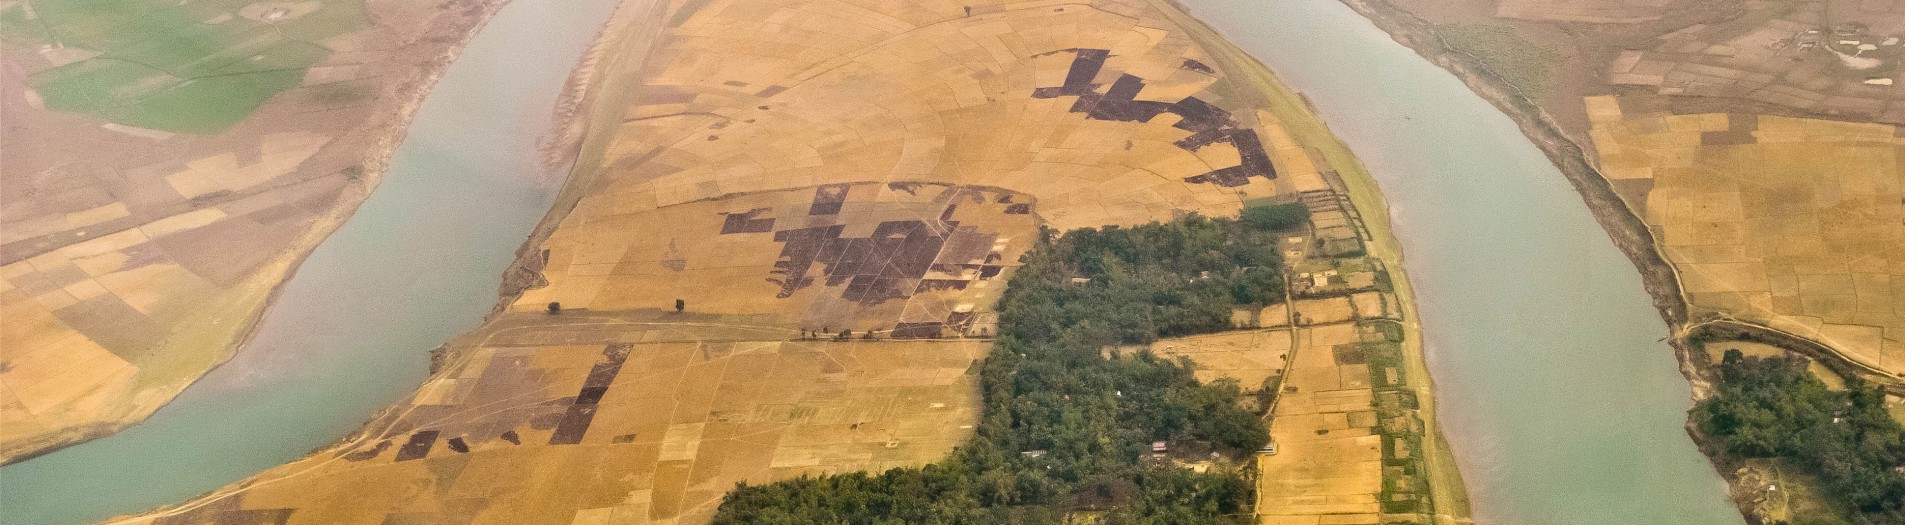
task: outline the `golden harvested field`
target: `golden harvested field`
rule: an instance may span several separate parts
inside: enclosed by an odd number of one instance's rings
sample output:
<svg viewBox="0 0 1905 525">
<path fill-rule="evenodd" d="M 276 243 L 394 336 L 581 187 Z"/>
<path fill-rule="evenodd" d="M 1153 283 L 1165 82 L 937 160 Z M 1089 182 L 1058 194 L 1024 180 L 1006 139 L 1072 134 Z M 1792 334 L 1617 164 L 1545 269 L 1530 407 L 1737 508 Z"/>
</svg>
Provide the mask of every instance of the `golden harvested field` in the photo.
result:
<svg viewBox="0 0 1905 525">
<path fill-rule="evenodd" d="M 228 128 L 196 135 L 138 128 L 91 115 L 53 110 L 44 89 L 65 84 L 38 82 L 57 69 L 100 53 L 84 48 L 82 34 L 116 16 L 114 6 L 59 6 L 81 10 L 42 24 L 30 3 L 0 1 L 0 15 L 33 23 L 10 28 L 40 30 L 59 43 L 34 46 L 10 39 L 0 66 L 0 107 L 7 125 L 5 162 L 0 162 L 0 326 L 0 464 L 107 433 L 142 419 L 212 367 L 227 358 L 291 268 L 355 207 L 378 176 L 428 78 L 439 70 L 444 56 L 495 7 L 488 1 L 461 5 L 375 0 L 314 14 L 315 1 L 275 14 L 272 23 L 357 26 L 322 17 L 363 10 L 380 22 L 298 45 L 323 47 L 322 60 L 271 72 L 291 81 L 275 96 L 213 108 L 237 123 Z M 257 38 L 198 56 L 174 56 L 192 63 L 271 63 Z M 270 6 L 260 2 L 209 18 L 202 27 L 260 26 L 253 11 Z M 158 2 L 167 17 L 204 6 L 170 7 Z"/>
<path fill-rule="evenodd" d="M 1892 374 L 1905 373 L 1905 164 L 1905 141 L 1895 126 L 1741 114 L 1674 115 L 1630 112 L 1615 97 L 1588 98 L 1602 171 L 1627 203 L 1641 213 L 1668 260 L 1676 266 L 1693 313 L 1736 318 L 1823 342 L 1853 361 Z"/>
<path fill-rule="evenodd" d="M 1272 435 L 1280 450 L 1277 455 L 1258 455 L 1259 516 L 1265 525 L 1337 523 L 1342 524 L 1379 524 L 1383 474 L 1382 436 L 1375 432 L 1377 421 L 1367 362 L 1352 363 L 1336 357 L 1335 346 L 1359 342 L 1354 324 L 1337 324 L 1297 330 L 1300 344 L 1283 385 L 1273 417 Z"/>
<path fill-rule="evenodd" d="M 1402 341 L 1413 336 L 1414 327 L 1403 320 L 1397 297 L 1389 291 L 1369 290 L 1348 295 L 1293 301 L 1299 326 L 1286 329 L 1288 310 L 1280 304 L 1260 312 L 1238 311 L 1239 325 L 1274 327 L 1167 339 L 1148 345 L 1161 356 L 1191 358 L 1200 381 L 1233 378 L 1246 390 L 1272 389 L 1270 427 L 1276 454 L 1256 454 L 1257 514 L 1261 524 L 1274 525 L 1371 524 L 1400 520 L 1426 520 L 1437 523 L 1463 523 L 1463 495 L 1437 493 L 1454 476 L 1423 447 L 1439 443 L 1422 410 L 1428 378 L 1417 376 L 1405 358 Z M 1291 262 L 1333 266 L 1356 260 L 1331 260 L 1320 257 Z"/>
<path fill-rule="evenodd" d="M 1260 453 L 1256 456 L 1259 523 L 1270 525 L 1375 524 L 1398 518 L 1453 520 L 1455 512 L 1435 510 L 1422 449 L 1426 430 L 1417 412 L 1416 381 L 1407 375 L 1398 344 L 1376 325 L 1394 323 L 1379 320 L 1376 324 L 1340 322 L 1288 329 L 1245 331 L 1162 340 L 1149 347 L 1160 355 L 1193 359 L 1199 379 L 1236 378 L 1246 389 L 1256 389 L 1270 377 L 1278 391 L 1270 417 L 1275 454 Z"/>
<path fill-rule="evenodd" d="M 272 523 L 694 523 L 708 521 L 724 493 L 738 481 L 760 482 L 826 472 L 877 470 L 938 460 L 968 436 L 977 417 L 976 363 L 990 346 L 985 341 L 832 342 L 780 340 L 784 331 L 737 329 L 679 319 L 648 323 L 558 315 L 560 325 L 527 316 L 510 316 L 464 339 L 454 363 L 442 369 L 397 411 L 379 418 L 351 443 L 253 477 L 240 495 L 180 513 L 132 522 L 195 523 L 207 519 L 274 516 Z"/>
<path fill-rule="evenodd" d="M 827 333 L 900 330 L 900 335 L 937 337 L 942 326 L 963 334 L 1005 288 L 998 278 L 1035 240 L 1036 225 L 1027 196 L 1013 192 L 930 183 L 861 183 L 752 193 L 644 210 L 624 210 L 561 229 L 545 245 L 551 254 L 543 272 L 552 285 L 525 293 L 512 310 L 536 312 L 557 301 L 565 310 L 618 311 L 670 308 L 678 297 L 699 312 L 772 314 L 783 327 Z"/>
<path fill-rule="evenodd" d="M 1308 141 L 1332 140 L 1300 106 L 1268 107 L 1298 102 L 1228 56 L 1215 58 L 1153 3 L 1126 0 L 955 3 L 858 0 L 628 1 L 617 14 L 585 86 L 590 96 L 577 173 L 521 263 L 543 277 L 486 325 L 448 345 L 430 382 L 340 445 L 190 502 L 128 522 L 161 524 L 237 518 L 273 523 L 702 523 L 736 481 L 762 482 L 807 474 L 925 464 L 940 458 L 969 434 L 979 394 L 970 374 L 996 329 L 995 301 L 1041 226 L 1061 229 L 1237 213 L 1247 198 L 1299 198 L 1339 224 L 1323 235 L 1344 249 L 1361 246 L 1360 220 L 1332 184 L 1335 173 Z M 1253 333 L 1211 335 L 1199 357 L 1259 381 L 1283 367 L 1280 357 L 1261 357 Z M 1365 293 L 1298 306 L 1307 316 L 1399 316 L 1395 298 Z M 1376 465 L 1357 464 L 1357 477 L 1382 478 Z M 1327 286 L 1370 287 L 1360 276 Z"/>
<path fill-rule="evenodd" d="M 1246 389 L 1255 389 L 1265 384 L 1265 380 L 1282 375 L 1293 339 L 1288 330 L 1252 330 L 1164 339 L 1149 345 L 1152 351 L 1162 356 L 1191 358 L 1196 364 L 1195 375 L 1199 381 L 1207 382 L 1224 377 L 1236 379 Z"/>
</svg>

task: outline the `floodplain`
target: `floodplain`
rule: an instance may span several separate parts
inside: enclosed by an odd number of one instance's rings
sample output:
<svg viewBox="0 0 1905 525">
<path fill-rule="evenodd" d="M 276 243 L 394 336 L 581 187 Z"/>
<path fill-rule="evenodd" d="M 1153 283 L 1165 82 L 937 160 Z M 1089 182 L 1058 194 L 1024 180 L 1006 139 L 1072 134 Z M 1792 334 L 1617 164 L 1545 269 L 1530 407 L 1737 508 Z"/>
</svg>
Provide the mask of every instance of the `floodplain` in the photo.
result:
<svg viewBox="0 0 1905 525">
<path fill-rule="evenodd" d="M 1309 240 L 1292 249 L 1327 267 L 1303 272 L 1317 295 L 1296 304 L 1305 324 L 1402 311 L 1397 296 L 1369 295 L 1390 263 L 1363 261 L 1355 252 L 1395 250 L 1361 230 L 1368 183 L 1338 181 L 1337 170 L 1360 169 L 1291 93 L 1236 51 L 1166 5 L 1136 1 L 858 4 L 782 0 L 747 4 L 626 2 L 583 71 L 588 110 L 578 122 L 578 171 L 514 269 L 503 307 L 485 326 L 439 349 L 434 376 L 424 387 L 333 447 L 200 498 L 125 522 L 176 523 L 248 517 L 274 523 L 466 522 L 693 523 L 706 521 L 733 484 L 927 463 L 941 458 L 972 431 L 977 395 L 972 373 L 996 332 L 994 302 L 1040 230 L 1166 221 L 1187 215 L 1232 216 L 1257 199 L 1301 204 L 1313 214 Z M 1418 486 L 1390 508 L 1398 515 L 1466 512 L 1432 505 Z M 1461 498 L 1452 471 L 1438 473 L 1436 498 Z M 1361 464 L 1363 478 L 1387 479 L 1377 464 Z M 1426 375 L 1411 375 L 1411 389 L 1427 393 Z"/>
</svg>

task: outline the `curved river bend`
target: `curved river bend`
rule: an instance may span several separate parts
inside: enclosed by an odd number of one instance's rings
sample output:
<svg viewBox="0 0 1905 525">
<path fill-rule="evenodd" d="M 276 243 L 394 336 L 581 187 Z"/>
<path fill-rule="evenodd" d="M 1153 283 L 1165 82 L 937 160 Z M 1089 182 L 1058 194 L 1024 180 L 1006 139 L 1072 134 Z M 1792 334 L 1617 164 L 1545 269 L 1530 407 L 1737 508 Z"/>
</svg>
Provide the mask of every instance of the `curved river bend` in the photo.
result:
<svg viewBox="0 0 1905 525">
<path fill-rule="evenodd" d="M 1337 0 L 1184 0 L 1196 14 L 1312 100 L 1334 132 L 1360 156 L 1383 189 L 1407 257 L 1405 266 L 1415 289 L 1443 427 L 1468 482 L 1477 523 L 1488 525 L 1740 525 L 1744 520 L 1729 502 L 1724 483 L 1683 431 L 1690 391 L 1664 338 L 1669 332 L 1645 293 L 1637 271 L 1602 230 L 1564 177 L 1509 119 L 1452 76 L 1406 48 Z"/>
<path fill-rule="evenodd" d="M 0 469 L 0 523 L 46 525 L 84 523 L 184 500 L 301 456 L 353 430 L 371 414 L 417 387 L 426 376 L 428 350 L 475 326 L 495 303 L 500 277 L 529 232 L 552 205 L 559 181 L 540 180 L 536 139 L 550 130 L 550 115 L 574 65 L 615 6 L 615 0 L 513 0 L 473 38 L 424 101 L 380 185 L 349 220 L 309 256 L 262 319 L 255 337 L 234 357 L 146 421 L 115 435 Z"/>
</svg>

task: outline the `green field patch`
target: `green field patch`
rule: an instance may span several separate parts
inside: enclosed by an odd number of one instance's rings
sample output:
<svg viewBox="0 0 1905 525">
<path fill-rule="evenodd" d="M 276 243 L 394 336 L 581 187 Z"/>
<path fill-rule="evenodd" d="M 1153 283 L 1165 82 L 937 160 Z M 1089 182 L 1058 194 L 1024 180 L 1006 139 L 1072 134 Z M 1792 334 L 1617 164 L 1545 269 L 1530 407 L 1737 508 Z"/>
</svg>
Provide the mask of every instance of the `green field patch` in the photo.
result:
<svg viewBox="0 0 1905 525">
<path fill-rule="evenodd" d="M 1425 447 L 1423 432 L 1425 424 L 1419 417 L 1420 400 L 1415 391 L 1407 387 L 1405 359 L 1400 343 L 1403 336 L 1400 323 L 1388 320 L 1365 321 L 1358 326 L 1363 342 L 1338 347 L 1354 347 L 1364 355 L 1369 366 L 1370 381 L 1375 393 L 1376 433 L 1381 436 L 1383 478 L 1380 503 L 1384 513 L 1399 515 L 1434 513 L 1434 502 L 1429 493 L 1430 488 L 1423 463 Z M 1423 523 L 1422 521 L 1386 521 L 1384 523 Z"/>
<path fill-rule="evenodd" d="M 323 61 L 332 51 L 319 42 L 365 26 L 362 0 L 332 0 L 299 2 L 199 1 L 183 5 L 163 0 L 51 0 L 31 3 L 33 19 L 22 6 L 5 11 L 5 20 L 39 30 L 8 30 L 7 38 L 34 44 L 83 48 L 101 51 L 102 55 L 34 74 L 30 81 L 52 109 L 88 114 L 127 125 L 185 133 L 217 133 L 239 122 L 272 97 L 301 83 L 305 69 Z"/>
<path fill-rule="evenodd" d="M 328 48 L 300 41 L 281 41 L 270 47 L 243 59 L 230 62 L 223 65 L 214 74 L 220 75 L 276 71 L 291 69 L 303 69 L 320 61 L 331 52 Z"/>
<path fill-rule="evenodd" d="M 111 120 L 134 126 L 190 133 L 208 134 L 220 132 L 241 120 L 278 93 L 300 84 L 305 71 L 298 69 L 280 71 L 221 76 L 190 80 L 174 88 L 139 100 L 108 113 Z"/>
<path fill-rule="evenodd" d="M 93 59 L 73 63 L 47 71 L 33 77 L 47 106 L 59 110 L 100 114 L 128 100 L 136 100 L 176 85 L 184 80 L 160 70 L 135 63 L 106 59 Z"/>
<path fill-rule="evenodd" d="M 26 3 L 22 3 L 0 8 L 0 38 L 10 43 L 25 43 L 36 45 L 47 42 L 51 36 L 46 27 L 36 18 L 29 18 L 30 12 Z"/>
</svg>

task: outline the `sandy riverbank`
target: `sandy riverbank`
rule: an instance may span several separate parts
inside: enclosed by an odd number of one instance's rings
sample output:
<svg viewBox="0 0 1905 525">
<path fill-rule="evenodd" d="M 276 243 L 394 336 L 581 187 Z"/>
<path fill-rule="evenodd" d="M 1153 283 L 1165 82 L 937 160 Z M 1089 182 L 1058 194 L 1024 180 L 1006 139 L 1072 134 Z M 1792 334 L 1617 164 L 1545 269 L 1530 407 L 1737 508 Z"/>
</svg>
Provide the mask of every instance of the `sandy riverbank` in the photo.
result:
<svg viewBox="0 0 1905 525">
<path fill-rule="evenodd" d="M 402 144 L 411 119 L 445 69 L 456 57 L 464 45 L 506 1 L 493 0 L 447 15 L 414 41 L 424 45 L 447 44 L 439 50 L 421 49 L 423 56 L 405 49 L 391 52 L 403 60 L 416 60 L 409 77 L 397 80 L 391 96 L 379 97 L 368 113 L 378 116 L 375 124 L 336 136 L 330 145 L 303 165 L 343 163 L 360 167 L 333 207 L 318 216 L 311 226 L 244 282 L 221 294 L 199 320 L 179 326 L 150 352 L 167 358 L 151 364 L 163 376 L 175 379 L 158 383 L 138 383 L 138 394 L 127 404 L 92 422 L 5 443 L 0 450 L 0 465 L 15 463 L 117 433 L 146 419 L 212 370 L 225 363 L 252 339 L 259 321 L 276 300 L 283 287 L 313 250 L 349 219 L 379 183 L 397 147 Z"/>
</svg>

